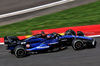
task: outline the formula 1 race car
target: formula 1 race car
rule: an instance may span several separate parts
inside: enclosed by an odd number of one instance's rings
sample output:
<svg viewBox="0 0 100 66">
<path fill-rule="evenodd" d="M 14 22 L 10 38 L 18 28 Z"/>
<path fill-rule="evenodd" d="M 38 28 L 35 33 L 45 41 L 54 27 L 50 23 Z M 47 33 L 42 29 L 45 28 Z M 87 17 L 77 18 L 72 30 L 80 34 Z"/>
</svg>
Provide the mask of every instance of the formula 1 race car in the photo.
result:
<svg viewBox="0 0 100 66">
<path fill-rule="evenodd" d="M 33 36 L 24 40 L 20 40 L 15 36 L 8 36 L 4 37 L 6 47 L 9 51 L 10 49 L 12 54 L 15 54 L 16 57 L 20 58 L 26 56 L 28 52 L 34 52 L 45 51 L 49 52 L 53 51 L 57 51 L 65 48 L 70 45 L 72 46 L 74 50 L 82 50 L 84 47 L 89 48 L 94 48 L 96 47 L 96 43 L 98 43 L 94 40 L 96 39 L 90 38 L 85 36 L 83 32 L 79 31 L 77 33 L 77 37 L 76 34 L 73 30 L 69 29 L 71 30 L 67 30 L 63 36 L 56 33 L 55 32 L 51 34 L 46 34 L 42 32 L 44 35 L 40 34 Z"/>
</svg>

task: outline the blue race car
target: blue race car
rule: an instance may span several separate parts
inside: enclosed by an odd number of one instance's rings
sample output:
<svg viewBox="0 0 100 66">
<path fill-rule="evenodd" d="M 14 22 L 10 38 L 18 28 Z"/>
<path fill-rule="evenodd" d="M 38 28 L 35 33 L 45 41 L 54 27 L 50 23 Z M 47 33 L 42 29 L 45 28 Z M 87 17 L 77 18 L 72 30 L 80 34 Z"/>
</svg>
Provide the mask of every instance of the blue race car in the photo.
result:
<svg viewBox="0 0 100 66">
<path fill-rule="evenodd" d="M 72 46 L 74 50 L 80 50 L 84 48 L 84 47 L 89 48 L 94 48 L 96 47 L 96 43 L 95 39 L 94 39 L 87 37 L 80 31 L 77 32 L 77 37 L 76 34 L 74 31 L 70 29 L 71 30 L 68 30 L 64 33 L 66 34 L 62 36 L 54 32 L 54 33 L 41 36 L 43 35 L 41 34 L 39 34 L 31 37 L 24 40 L 20 40 L 15 36 L 8 36 L 4 37 L 5 42 L 6 46 L 7 49 L 12 51 L 11 52 L 12 54 L 16 54 L 14 55 L 19 58 L 24 57 L 28 54 L 26 53 L 33 52 L 38 52 L 45 51 L 49 52 L 53 51 L 57 51 L 65 48 L 69 45 L 70 45 Z"/>
</svg>

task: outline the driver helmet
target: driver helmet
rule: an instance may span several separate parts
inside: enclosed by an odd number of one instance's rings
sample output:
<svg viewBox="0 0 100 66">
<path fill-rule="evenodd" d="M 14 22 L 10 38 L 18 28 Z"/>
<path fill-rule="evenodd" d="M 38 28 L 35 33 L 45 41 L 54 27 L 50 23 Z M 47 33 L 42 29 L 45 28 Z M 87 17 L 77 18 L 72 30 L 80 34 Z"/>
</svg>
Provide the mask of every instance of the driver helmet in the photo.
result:
<svg viewBox="0 0 100 66">
<path fill-rule="evenodd" d="M 54 34 L 52 35 L 57 36 L 57 33 L 55 32 L 52 33 Z"/>
<path fill-rule="evenodd" d="M 48 33 L 47 38 L 53 38 L 55 36 L 53 34 L 49 34 Z"/>
</svg>

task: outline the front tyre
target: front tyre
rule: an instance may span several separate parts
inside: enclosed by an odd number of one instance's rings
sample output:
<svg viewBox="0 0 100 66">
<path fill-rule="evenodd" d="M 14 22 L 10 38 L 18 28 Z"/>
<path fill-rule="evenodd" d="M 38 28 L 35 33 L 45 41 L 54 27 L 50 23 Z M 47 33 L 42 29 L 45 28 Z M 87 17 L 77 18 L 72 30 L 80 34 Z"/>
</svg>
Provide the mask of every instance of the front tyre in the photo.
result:
<svg viewBox="0 0 100 66">
<path fill-rule="evenodd" d="M 84 43 L 80 40 L 73 40 L 72 45 L 73 49 L 76 50 L 82 50 L 84 46 Z"/>
<path fill-rule="evenodd" d="M 16 46 L 15 49 L 15 55 L 17 58 L 21 58 L 26 56 L 26 51 L 24 47 L 20 45 L 18 46 Z"/>
</svg>

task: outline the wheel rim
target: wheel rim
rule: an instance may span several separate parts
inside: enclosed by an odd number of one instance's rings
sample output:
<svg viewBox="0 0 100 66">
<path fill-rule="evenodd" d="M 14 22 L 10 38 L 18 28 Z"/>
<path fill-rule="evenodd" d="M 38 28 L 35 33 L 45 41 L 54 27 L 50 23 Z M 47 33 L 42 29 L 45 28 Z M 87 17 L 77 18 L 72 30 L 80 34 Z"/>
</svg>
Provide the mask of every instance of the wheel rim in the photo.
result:
<svg viewBox="0 0 100 66">
<path fill-rule="evenodd" d="M 17 52 L 17 56 L 21 57 L 25 56 L 25 50 L 21 49 L 20 48 Z"/>
<path fill-rule="evenodd" d="M 81 42 L 77 42 L 75 46 L 77 49 L 81 49 L 82 47 L 82 43 Z"/>
</svg>

